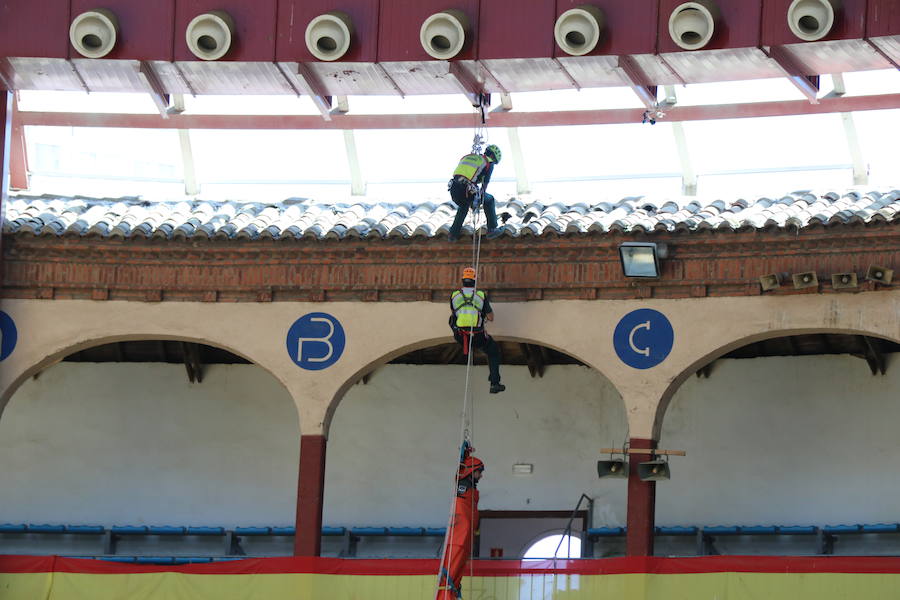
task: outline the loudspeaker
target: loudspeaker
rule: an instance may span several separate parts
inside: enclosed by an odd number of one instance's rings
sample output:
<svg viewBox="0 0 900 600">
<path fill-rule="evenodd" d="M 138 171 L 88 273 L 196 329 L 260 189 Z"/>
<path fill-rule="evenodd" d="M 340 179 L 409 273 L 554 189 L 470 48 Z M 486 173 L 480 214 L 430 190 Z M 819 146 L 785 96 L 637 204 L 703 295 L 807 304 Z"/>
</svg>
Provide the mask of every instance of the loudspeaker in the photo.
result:
<svg viewBox="0 0 900 600">
<path fill-rule="evenodd" d="M 598 460 L 597 465 L 598 476 L 600 479 L 607 478 L 627 478 L 628 474 L 628 464 L 622 459 L 613 459 L 609 460 Z"/>
<path fill-rule="evenodd" d="M 832 285 L 833 289 L 849 289 L 858 287 L 857 273 L 838 273 L 832 275 Z"/>
<path fill-rule="evenodd" d="M 469 23 L 465 14 L 455 9 L 450 9 L 431 15 L 424 21 L 420 29 L 420 41 L 423 48 L 431 57 L 440 60 L 449 60 L 461 52 L 467 41 L 467 36 L 469 28 Z"/>
<path fill-rule="evenodd" d="M 351 19 L 348 15 L 339 11 L 333 11 L 318 16 L 311 20 L 306 29 L 305 40 L 308 51 L 321 61 L 334 61 L 340 59 L 349 49 L 352 40 L 353 30 Z"/>
<path fill-rule="evenodd" d="M 670 479 L 670 470 L 668 461 L 656 459 L 638 464 L 638 470 L 639 478 L 643 481 L 658 481 Z"/>
<path fill-rule="evenodd" d="M 787 12 L 787 19 L 790 30 L 799 39 L 805 41 L 815 41 L 823 38 L 831 31 L 835 20 L 835 8 L 840 5 L 839 0 L 793 0 Z"/>
<path fill-rule="evenodd" d="M 674 9 L 670 15 L 668 26 L 670 36 L 673 42 L 684 50 L 694 50 L 702 48 L 708 44 L 715 33 L 715 24 L 719 16 L 719 10 L 713 0 L 698 0 L 690 2 L 685 2 Z"/>
<path fill-rule="evenodd" d="M 891 283 L 893 276 L 893 270 L 888 268 L 873 265 L 868 268 L 866 275 L 866 279 L 869 280 L 886 285 Z"/>
<path fill-rule="evenodd" d="M 815 272 L 804 272 L 791 275 L 795 289 L 802 289 L 818 287 L 818 280 Z"/>
<path fill-rule="evenodd" d="M 225 56 L 231 48 L 234 35 L 235 25 L 233 20 L 229 14 L 223 11 L 214 11 L 195 16 L 186 28 L 186 42 L 191 52 L 198 58 L 209 61 L 217 60 Z"/>
<path fill-rule="evenodd" d="M 106 9 L 99 8 L 94 10 L 81 13 L 73 19 L 69 30 L 70 40 L 74 48 L 83 56 L 90 58 L 100 58 L 107 55 L 115 47 L 118 33 L 118 21 L 114 13 Z"/>
<path fill-rule="evenodd" d="M 554 37 L 557 44 L 563 51 L 570 55 L 577 56 L 585 55 L 593 50 L 599 41 L 605 24 L 605 18 L 603 13 L 599 8 L 589 5 L 583 5 L 566 11 L 556 20 L 554 31 Z"/>
<path fill-rule="evenodd" d="M 780 287 L 780 278 L 778 274 L 770 274 L 759 277 L 761 288 L 763 292 L 770 291 L 776 289 Z"/>
</svg>

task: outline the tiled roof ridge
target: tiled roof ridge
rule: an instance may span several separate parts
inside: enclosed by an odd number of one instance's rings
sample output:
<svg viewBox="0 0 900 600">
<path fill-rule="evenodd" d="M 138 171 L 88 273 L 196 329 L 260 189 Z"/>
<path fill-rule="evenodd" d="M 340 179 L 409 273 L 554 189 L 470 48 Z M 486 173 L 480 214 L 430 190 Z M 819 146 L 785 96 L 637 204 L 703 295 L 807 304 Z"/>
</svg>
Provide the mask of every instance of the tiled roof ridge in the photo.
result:
<svg viewBox="0 0 900 600">
<path fill-rule="evenodd" d="M 46 194 L 40 196 L 12 195 L 7 203 L 2 233 L 53 236 L 96 236 L 104 238 L 211 239 L 315 239 L 436 237 L 447 233 L 457 208 L 451 202 L 435 200 L 391 202 L 365 199 L 332 202 L 293 197 L 280 202 L 254 202 L 191 200 L 153 202 L 137 197 L 111 198 L 68 197 Z M 717 230 L 799 229 L 819 225 L 886 223 L 900 222 L 900 190 L 862 192 L 857 188 L 842 193 L 799 191 L 779 196 L 728 200 L 722 199 L 625 197 L 617 201 L 577 202 L 567 203 L 550 199 L 512 197 L 497 203 L 497 213 L 505 234 L 511 237 L 595 233 L 640 233 Z M 464 231 L 472 233 L 471 224 L 467 224 Z"/>
</svg>

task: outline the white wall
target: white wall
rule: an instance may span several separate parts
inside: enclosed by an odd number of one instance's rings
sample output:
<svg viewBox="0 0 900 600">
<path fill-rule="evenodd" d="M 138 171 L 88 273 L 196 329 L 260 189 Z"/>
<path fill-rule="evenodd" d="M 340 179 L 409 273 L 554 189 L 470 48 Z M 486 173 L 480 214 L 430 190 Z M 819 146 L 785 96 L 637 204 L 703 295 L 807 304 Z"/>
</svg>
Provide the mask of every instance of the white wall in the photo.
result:
<svg viewBox="0 0 900 600">
<path fill-rule="evenodd" d="M 201 525 L 293 524 L 299 456 L 299 432 L 297 410 L 282 386 L 263 370 L 252 365 L 216 365 L 206 367 L 203 384 L 189 384 L 184 366 L 160 364 L 116 364 L 60 363 L 23 385 L 9 403 L 0 422 L 0 522 L 23 523 Z"/>
<path fill-rule="evenodd" d="M 660 448 L 685 449 L 688 456 L 672 458 L 672 480 L 657 484 L 657 525 L 826 524 L 900 522 L 900 434 L 900 365 L 890 358 L 886 376 L 872 376 L 866 362 L 850 355 L 717 361 L 709 379 L 690 378 L 673 398 L 662 428 Z"/>
<path fill-rule="evenodd" d="M 60 363 L 24 385 L 13 397 L 0 422 L 0 522 L 209 525 L 293 524 L 299 437 L 296 411 L 284 388 L 255 365 L 209 366 L 203 384 L 188 384 L 183 367 L 177 365 Z M 661 525 L 874 523 L 900 521 L 898 463 L 900 456 L 900 369 L 891 361 L 887 376 L 871 376 L 865 361 L 850 357 L 809 357 L 718 361 L 709 379 L 690 379 L 674 397 L 663 427 L 661 447 L 687 450 L 688 456 L 672 458 L 673 480 L 657 484 L 657 523 Z M 450 502 L 450 478 L 455 466 L 464 371 L 463 367 L 388 365 L 378 370 L 367 385 L 354 385 L 336 411 L 327 451 L 325 524 L 445 526 Z M 476 367 L 474 442 L 488 467 L 482 485 L 482 508 L 498 510 L 567 510 L 584 491 L 596 499 L 595 526 L 625 524 L 626 481 L 596 479 L 595 463 L 600 447 L 622 444 L 626 420 L 620 397 L 602 376 L 584 367 L 551 366 L 543 378 L 531 378 L 524 367 L 504 367 L 505 394 L 488 395 L 487 368 Z M 515 462 L 534 463 L 533 476 L 514 476 L 510 469 Z"/>
<path fill-rule="evenodd" d="M 325 520 L 326 524 L 446 526 L 451 498 L 452 482 L 458 459 L 465 366 L 389 365 L 377 371 L 367 384 L 352 387 L 336 411 L 329 438 L 326 475 Z M 480 487 L 482 509 L 505 510 L 571 510 L 583 491 L 596 499 L 595 523 L 625 523 L 626 489 L 622 481 L 597 480 L 596 471 L 598 449 L 612 443 L 620 446 L 627 430 L 623 405 L 617 393 L 603 376 L 583 366 L 550 366 L 542 378 L 531 378 L 526 367 L 506 367 L 501 372 L 507 391 L 496 395 L 488 394 L 487 367 L 475 367 L 472 380 L 475 408 L 472 437 L 477 454 L 487 465 Z M 531 463 L 535 467 L 532 476 L 512 475 L 513 463 Z"/>
</svg>

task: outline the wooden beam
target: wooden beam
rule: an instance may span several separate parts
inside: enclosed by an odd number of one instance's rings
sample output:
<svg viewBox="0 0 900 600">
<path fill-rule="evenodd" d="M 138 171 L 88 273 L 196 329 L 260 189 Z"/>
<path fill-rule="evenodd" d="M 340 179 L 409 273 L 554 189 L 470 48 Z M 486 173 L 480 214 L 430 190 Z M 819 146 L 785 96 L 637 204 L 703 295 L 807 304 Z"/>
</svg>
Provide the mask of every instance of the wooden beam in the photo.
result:
<svg viewBox="0 0 900 600">
<path fill-rule="evenodd" d="M 867 336 L 861 336 L 866 352 L 866 360 L 869 366 L 873 376 L 880 372 L 881 376 L 886 374 L 886 360 L 880 346 L 880 339 Z"/>
<path fill-rule="evenodd" d="M 202 383 L 202 366 L 200 356 L 200 348 L 198 344 L 189 342 L 181 342 L 181 347 L 183 355 L 183 360 L 190 383 Z"/>
<path fill-rule="evenodd" d="M 543 377 L 545 366 L 545 360 L 538 346 L 522 343 L 518 344 L 525 356 L 529 372 L 532 378 L 537 377 Z"/>
<path fill-rule="evenodd" d="M 441 353 L 438 360 L 439 364 L 452 364 L 453 362 L 461 351 L 461 347 L 458 343 L 454 342 L 453 344 L 449 344 Z"/>
</svg>

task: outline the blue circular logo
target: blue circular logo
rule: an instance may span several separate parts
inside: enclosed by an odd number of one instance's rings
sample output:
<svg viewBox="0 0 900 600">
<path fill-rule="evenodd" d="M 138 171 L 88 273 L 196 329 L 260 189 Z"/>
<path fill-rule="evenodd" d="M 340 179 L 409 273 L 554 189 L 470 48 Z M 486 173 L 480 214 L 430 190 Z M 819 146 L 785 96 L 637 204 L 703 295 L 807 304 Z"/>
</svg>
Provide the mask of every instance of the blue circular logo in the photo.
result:
<svg viewBox="0 0 900 600">
<path fill-rule="evenodd" d="M 6 312 L 0 311 L 0 361 L 5 360 L 13 351 L 17 342 L 17 330 L 14 321 Z"/>
<path fill-rule="evenodd" d="M 652 309 L 638 309 L 627 314 L 620 320 L 615 329 L 613 337 L 614 348 L 619 358 L 627 365 L 637 369 L 646 369 L 654 367 L 664 361 L 669 354 L 674 344 L 674 332 L 670 322 L 662 313 Z"/>
<path fill-rule="evenodd" d="M 288 331 L 286 339 L 286 345 L 288 353 L 294 363 L 306 370 L 320 370 L 330 367 L 339 359 L 343 352 L 345 345 L 345 333 L 339 321 L 334 317 L 326 313 L 317 312 L 306 314 L 295 321 Z"/>
</svg>

